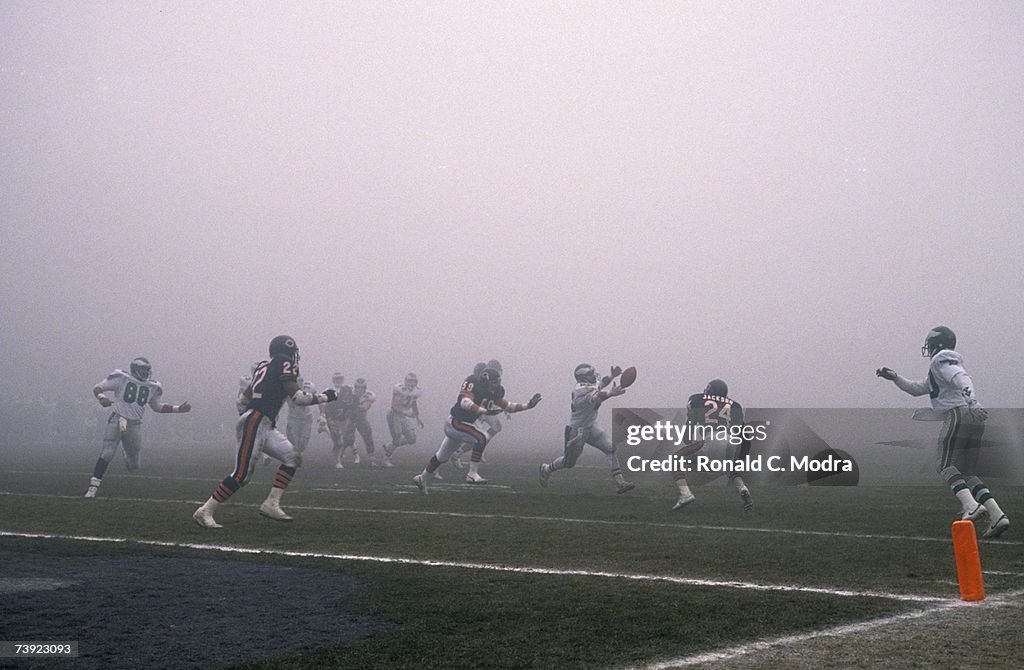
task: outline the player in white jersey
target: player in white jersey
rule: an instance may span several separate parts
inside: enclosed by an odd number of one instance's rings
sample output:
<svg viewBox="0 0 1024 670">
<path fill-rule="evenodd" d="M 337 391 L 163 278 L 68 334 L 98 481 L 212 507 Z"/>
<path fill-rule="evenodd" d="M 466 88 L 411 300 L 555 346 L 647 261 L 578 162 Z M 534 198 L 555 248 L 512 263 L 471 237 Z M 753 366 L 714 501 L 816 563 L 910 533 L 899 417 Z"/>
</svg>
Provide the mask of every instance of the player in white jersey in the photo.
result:
<svg viewBox="0 0 1024 670">
<path fill-rule="evenodd" d="M 312 427 L 315 414 L 311 406 L 298 405 L 292 397 L 286 397 L 285 403 L 288 408 L 288 413 L 286 427 L 286 436 L 298 452 L 301 464 L 301 455 L 306 449 L 312 434 Z M 311 395 L 315 395 L 317 391 L 312 381 L 304 380 L 301 375 L 296 380 L 302 392 Z M 264 453 L 263 458 L 263 465 L 267 465 L 271 462 L 270 456 Z"/>
<path fill-rule="evenodd" d="M 586 444 L 593 446 L 606 455 L 610 472 L 620 494 L 633 489 L 634 485 L 624 479 L 614 446 L 608 435 L 596 423 L 599 409 L 605 400 L 624 394 L 627 390 L 612 381 L 621 374 L 621 368 L 612 366 L 611 374 L 599 379 L 595 367 L 583 362 L 575 368 L 574 375 L 577 383 L 571 395 L 571 414 L 569 422 L 564 431 L 564 453 L 551 462 L 540 465 L 540 484 L 546 487 L 553 472 L 574 467 Z M 611 388 L 604 391 L 610 384 Z"/>
<path fill-rule="evenodd" d="M 883 367 L 876 371 L 877 376 L 892 381 L 903 391 L 914 396 L 929 395 L 933 411 L 942 417 L 944 422 L 938 445 L 937 470 L 962 505 L 962 519 L 980 520 L 988 516 L 990 523 L 983 537 L 999 538 L 1010 526 L 1009 520 L 985 485 L 975 473 L 987 413 L 976 398 L 974 385 L 962 364 L 962 356 L 955 351 L 956 337 L 952 330 L 944 326 L 938 326 L 929 332 L 922 347 L 922 356 L 930 358 L 928 376 L 920 381 L 911 381 L 899 375 L 891 368 Z"/>
<path fill-rule="evenodd" d="M 130 373 L 117 368 L 93 388 L 93 394 L 104 409 L 114 407 L 106 426 L 101 454 L 95 465 L 85 497 L 95 499 L 102 479 L 120 444 L 123 448 L 123 452 L 128 471 L 139 469 L 142 442 L 141 433 L 141 421 L 147 406 L 159 413 L 188 413 L 192 406 L 186 401 L 178 405 L 165 404 L 160 401 L 164 390 L 159 382 L 151 378 L 152 368 L 147 358 L 137 357 L 130 363 Z"/>
<path fill-rule="evenodd" d="M 368 390 L 365 378 L 357 378 L 353 387 L 354 405 L 351 412 L 351 420 L 347 425 L 343 435 L 342 454 L 347 447 L 352 449 L 355 464 L 360 464 L 359 454 L 355 446 L 355 436 L 357 431 L 361 437 L 371 466 L 377 467 L 378 463 L 375 454 L 375 447 L 372 434 L 372 429 L 367 419 L 367 414 L 376 399 L 375 393 Z"/>
<path fill-rule="evenodd" d="M 382 464 L 386 467 L 394 467 L 391 458 L 397 448 L 404 445 L 413 445 L 416 441 L 414 421 L 421 429 L 424 425 L 419 415 L 418 400 L 421 396 L 423 391 L 418 385 L 418 378 L 415 373 L 409 372 L 401 383 L 394 386 L 391 406 L 386 416 L 387 423 L 392 439 L 391 445 L 385 444 L 383 448 L 386 455 Z"/>
</svg>

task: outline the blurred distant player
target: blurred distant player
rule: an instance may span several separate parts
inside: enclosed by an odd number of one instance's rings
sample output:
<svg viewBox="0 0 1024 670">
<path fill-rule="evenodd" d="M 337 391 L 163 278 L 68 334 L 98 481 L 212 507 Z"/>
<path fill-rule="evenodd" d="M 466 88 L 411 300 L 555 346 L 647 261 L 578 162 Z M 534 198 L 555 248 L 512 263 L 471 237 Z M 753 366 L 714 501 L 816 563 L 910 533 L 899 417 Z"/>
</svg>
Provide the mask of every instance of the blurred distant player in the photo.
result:
<svg viewBox="0 0 1024 670">
<path fill-rule="evenodd" d="M 309 394 L 302 390 L 297 383 L 298 375 L 299 350 L 293 338 L 283 335 L 272 338 L 269 347 L 270 360 L 261 362 L 254 375 L 254 379 L 244 394 L 248 399 L 247 407 L 235 426 L 239 443 L 234 469 L 221 483 L 206 502 L 194 511 L 193 519 L 199 525 L 206 528 L 221 528 L 212 516 L 218 507 L 248 482 L 255 467 L 258 455 L 262 451 L 281 461 L 271 491 L 259 508 L 259 513 L 274 520 L 287 521 L 292 520 L 280 506 L 281 496 L 293 478 L 300 463 L 300 455 L 292 444 L 276 427 L 276 418 L 286 398 L 290 398 L 299 406 L 327 403 L 337 399 L 337 393 L 331 388 L 326 393 Z"/>
<path fill-rule="evenodd" d="M 955 351 L 956 335 L 946 326 L 937 326 L 928 333 L 921 349 L 922 356 L 930 358 L 928 376 L 920 381 L 911 381 L 899 375 L 891 368 L 883 367 L 876 371 L 877 376 L 892 381 L 903 391 L 914 396 L 929 395 L 934 413 L 942 418 L 944 422 L 938 443 L 937 470 L 962 505 L 961 518 L 976 521 L 988 516 L 990 523 L 983 537 L 997 538 L 1004 534 L 1010 525 L 1008 517 L 1001 509 L 987 487 L 975 473 L 987 412 L 976 398 L 974 384 L 962 364 L 962 356 Z"/>
<path fill-rule="evenodd" d="M 624 480 L 612 440 L 596 423 L 599 409 L 605 400 L 625 394 L 627 390 L 612 381 L 621 374 L 621 368 L 613 365 L 610 375 L 598 380 L 597 370 L 589 363 L 582 363 L 575 368 L 574 375 L 577 383 L 571 395 L 571 414 L 569 422 L 564 431 L 564 453 L 549 464 L 545 463 L 540 466 L 540 484 L 546 488 L 551 474 L 559 470 L 573 468 L 587 443 L 606 455 L 610 473 L 617 486 L 617 493 L 624 493 L 633 489 L 635 485 Z M 604 391 L 610 384 L 611 388 Z"/>
<path fill-rule="evenodd" d="M 240 396 L 251 383 L 253 378 L 253 375 L 260 362 L 255 362 L 251 365 L 250 372 L 246 375 L 244 375 L 239 378 L 239 394 Z"/>
<path fill-rule="evenodd" d="M 337 402 L 320 406 L 321 413 L 319 419 L 320 430 L 328 430 L 332 441 L 335 460 L 335 468 L 340 469 L 345 468 L 342 461 L 344 450 L 344 439 L 349 430 L 355 408 L 355 398 L 351 387 L 344 384 L 344 377 L 337 372 L 332 379 L 334 389 L 338 396 Z"/>
<path fill-rule="evenodd" d="M 289 440 L 301 454 L 305 451 L 311 438 L 314 413 L 312 406 L 308 405 L 298 405 L 292 397 L 287 397 L 286 401 L 288 408 L 288 415 L 286 427 L 286 434 Z M 308 395 L 316 395 L 316 388 L 312 381 L 300 379 L 299 380 L 301 390 Z"/>
<path fill-rule="evenodd" d="M 486 368 L 480 374 L 467 377 L 461 387 L 459 395 L 444 426 L 445 437 L 436 453 L 431 457 L 423 472 L 412 478 L 423 494 L 427 494 L 427 480 L 441 465 L 448 460 L 461 443 L 467 442 L 472 445 L 472 456 L 466 481 L 470 483 L 486 483 L 486 479 L 479 475 L 478 469 L 482 454 L 488 441 L 488 435 L 476 425 L 476 419 L 485 414 L 497 415 L 503 411 L 514 413 L 534 408 L 542 399 L 539 393 L 533 395 L 527 403 L 510 403 L 505 398 L 505 390 L 501 384 L 501 375 L 496 369 Z"/>
<path fill-rule="evenodd" d="M 353 388 L 354 404 L 351 413 L 351 420 L 346 426 L 343 436 L 342 453 L 346 448 L 351 448 L 354 456 L 354 463 L 360 464 L 360 457 L 355 444 L 355 435 L 357 431 L 363 441 L 371 466 L 377 466 L 378 464 L 375 454 L 375 448 L 373 440 L 372 429 L 367 419 L 367 414 L 376 399 L 376 395 L 367 389 L 365 378 L 358 378 Z"/>
<path fill-rule="evenodd" d="M 745 426 L 742 405 L 728 396 L 728 385 L 722 379 L 713 379 L 706 385 L 705 392 L 691 395 L 687 403 L 689 425 L 713 428 L 719 426 Z M 702 454 L 712 460 L 743 459 L 748 455 L 751 447 L 750 440 L 744 440 L 738 444 L 734 444 L 727 440 L 710 439 L 687 442 L 675 455 L 691 457 Z M 677 470 L 673 475 L 679 491 L 679 497 L 672 510 L 681 510 L 696 500 L 688 485 L 685 472 Z M 750 511 L 754 508 L 752 496 L 742 477 L 734 472 L 729 472 L 728 477 L 735 487 L 740 496 L 744 510 Z"/>
<path fill-rule="evenodd" d="M 422 394 L 422 389 L 418 385 L 418 376 L 410 371 L 405 377 L 402 383 L 396 385 L 393 390 L 391 406 L 386 416 L 388 426 L 392 441 L 390 445 L 384 444 L 385 457 L 382 464 L 386 467 L 393 467 L 391 457 L 400 446 L 416 444 L 416 436 L 414 422 L 422 429 L 423 425 L 419 415 L 418 400 Z"/>
<path fill-rule="evenodd" d="M 177 406 L 160 402 L 163 392 L 162 385 L 151 377 L 152 370 L 150 362 L 146 358 L 138 357 L 131 361 L 129 373 L 117 368 L 93 388 L 93 394 L 103 408 L 114 407 L 108 419 L 101 454 L 95 465 L 85 497 L 95 499 L 102 479 L 120 444 L 123 448 L 123 453 L 128 470 L 133 471 L 139 468 L 142 442 L 141 433 L 142 418 L 147 405 L 157 413 L 185 413 L 190 411 L 191 405 L 186 401 Z"/>
</svg>

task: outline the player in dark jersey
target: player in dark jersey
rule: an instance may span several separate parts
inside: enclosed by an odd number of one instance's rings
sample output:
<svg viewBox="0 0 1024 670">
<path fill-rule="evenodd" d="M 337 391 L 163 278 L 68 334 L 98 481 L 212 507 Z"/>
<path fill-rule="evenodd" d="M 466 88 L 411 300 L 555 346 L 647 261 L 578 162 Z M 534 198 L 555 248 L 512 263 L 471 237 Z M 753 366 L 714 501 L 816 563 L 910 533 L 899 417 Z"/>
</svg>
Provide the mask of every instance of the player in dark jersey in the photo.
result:
<svg viewBox="0 0 1024 670">
<path fill-rule="evenodd" d="M 197 524 L 206 528 L 222 527 L 212 518 L 216 508 L 248 482 L 261 451 L 281 461 L 270 493 L 258 510 L 261 514 L 272 519 L 284 521 L 292 520 L 280 507 L 280 498 L 301 463 L 301 455 L 276 427 L 276 419 L 285 398 L 289 397 L 299 406 L 327 403 L 337 399 L 337 393 L 333 388 L 321 393 L 310 394 L 301 390 L 297 382 L 299 354 L 298 348 L 293 338 L 284 335 L 273 338 L 269 346 L 270 360 L 261 362 L 255 370 L 252 381 L 243 394 L 247 406 L 236 424 L 236 433 L 239 441 L 234 470 L 222 482 L 207 501 L 194 512 L 193 517 Z"/>
<path fill-rule="evenodd" d="M 477 473 L 481 458 L 489 436 L 475 424 L 482 415 L 495 415 L 505 411 L 514 413 L 534 408 L 541 400 L 540 393 L 534 394 L 527 403 L 511 403 L 505 399 L 505 390 L 501 384 L 501 373 L 493 368 L 487 368 L 479 374 L 468 376 L 463 383 L 458 397 L 444 426 L 445 437 L 436 453 L 432 456 L 423 472 L 412 478 L 423 494 L 427 494 L 427 480 L 442 464 L 448 460 L 462 442 L 472 444 L 472 455 L 466 481 L 470 483 L 484 483 L 488 481 Z"/>
<path fill-rule="evenodd" d="M 709 429 L 744 425 L 743 409 L 740 403 L 728 397 L 728 385 L 720 379 L 714 379 L 708 383 L 703 393 L 691 395 L 687 404 L 688 424 L 692 427 L 703 427 Z M 686 443 L 674 455 L 692 458 L 701 453 L 713 459 L 730 459 L 745 458 L 749 452 L 751 445 L 749 440 L 744 440 L 739 444 L 733 444 L 731 440 L 709 439 L 696 439 Z M 679 491 L 679 498 L 672 509 L 681 510 L 696 500 L 687 483 L 685 472 L 678 470 L 673 474 Z M 739 493 L 745 510 L 750 511 L 753 507 L 753 500 L 748 488 L 739 474 L 730 471 L 727 475 Z"/>
</svg>

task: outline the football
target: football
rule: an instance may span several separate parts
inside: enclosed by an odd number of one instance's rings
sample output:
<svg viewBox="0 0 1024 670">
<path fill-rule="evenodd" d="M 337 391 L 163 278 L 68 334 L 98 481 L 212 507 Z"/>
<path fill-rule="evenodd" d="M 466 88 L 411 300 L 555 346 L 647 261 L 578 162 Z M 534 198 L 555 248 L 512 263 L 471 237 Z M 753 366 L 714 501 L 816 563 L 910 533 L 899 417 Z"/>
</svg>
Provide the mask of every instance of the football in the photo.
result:
<svg viewBox="0 0 1024 670">
<path fill-rule="evenodd" d="M 622 388 L 630 387 L 636 380 L 637 376 L 637 370 L 635 366 L 631 366 L 622 371 L 619 383 Z"/>
</svg>

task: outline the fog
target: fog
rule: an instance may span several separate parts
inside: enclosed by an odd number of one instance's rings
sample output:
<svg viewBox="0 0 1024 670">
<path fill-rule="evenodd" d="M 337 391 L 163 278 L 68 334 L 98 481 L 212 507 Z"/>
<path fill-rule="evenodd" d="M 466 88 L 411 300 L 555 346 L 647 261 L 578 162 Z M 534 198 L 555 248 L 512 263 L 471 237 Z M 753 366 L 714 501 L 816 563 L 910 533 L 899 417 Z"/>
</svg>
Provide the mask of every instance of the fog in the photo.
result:
<svg viewBox="0 0 1024 670">
<path fill-rule="evenodd" d="M 637 365 L 640 380 L 616 406 L 676 406 L 714 377 L 726 379 L 736 399 L 751 407 L 909 407 L 921 404 L 873 376 L 883 363 L 914 379 L 927 372 L 918 350 L 927 330 L 940 323 L 953 328 L 984 405 L 1020 408 L 1022 236 L 1024 141 L 1024 6 L 1019 3 L 801 2 L 218 3 L 162 2 L 0 2 L 0 346 L 4 423 L 28 404 L 47 427 L 59 424 L 61 407 L 91 399 L 91 386 L 136 355 L 149 356 L 169 402 L 192 401 L 189 417 L 147 417 L 147 424 L 232 423 L 237 382 L 277 334 L 290 333 L 300 345 L 303 374 L 323 388 L 335 370 L 365 378 L 380 397 L 373 425 L 381 437 L 390 387 L 415 370 L 423 387 L 424 443 L 434 443 L 463 378 L 479 360 L 501 359 L 511 401 L 543 393 L 541 406 L 512 420 L 511 434 L 522 441 L 559 443 L 576 363 Z"/>
</svg>

